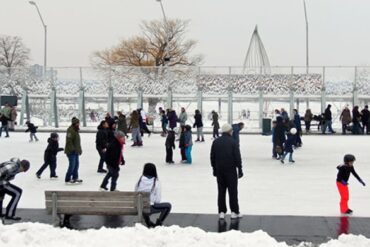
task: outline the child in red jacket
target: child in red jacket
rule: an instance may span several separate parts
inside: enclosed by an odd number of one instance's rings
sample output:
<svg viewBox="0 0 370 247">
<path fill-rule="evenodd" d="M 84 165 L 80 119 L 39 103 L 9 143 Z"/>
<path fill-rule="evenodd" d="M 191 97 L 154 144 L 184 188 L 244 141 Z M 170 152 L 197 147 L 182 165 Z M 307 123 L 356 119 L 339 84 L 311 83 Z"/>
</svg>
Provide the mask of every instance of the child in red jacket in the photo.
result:
<svg viewBox="0 0 370 247">
<path fill-rule="evenodd" d="M 344 164 L 342 165 L 337 166 L 338 171 L 337 178 L 336 182 L 339 193 L 341 197 L 340 204 L 340 212 L 343 214 L 349 215 L 353 213 L 353 212 L 348 206 L 349 195 L 348 182 L 351 173 L 355 176 L 360 183 L 364 186 L 366 185 L 362 179 L 359 176 L 354 169 L 353 163 L 356 161 L 355 156 L 351 154 L 346 154 L 344 157 Z"/>
</svg>

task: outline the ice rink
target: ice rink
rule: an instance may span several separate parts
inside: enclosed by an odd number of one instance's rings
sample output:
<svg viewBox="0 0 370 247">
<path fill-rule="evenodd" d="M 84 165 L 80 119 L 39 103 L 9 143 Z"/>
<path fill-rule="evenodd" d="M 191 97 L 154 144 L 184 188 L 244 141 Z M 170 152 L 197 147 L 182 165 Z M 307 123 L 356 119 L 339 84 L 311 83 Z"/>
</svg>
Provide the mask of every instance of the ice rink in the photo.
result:
<svg viewBox="0 0 370 247">
<path fill-rule="evenodd" d="M 337 170 L 336 166 L 342 162 L 343 155 L 347 153 L 353 153 L 356 157 L 355 169 L 366 183 L 370 183 L 370 143 L 367 136 L 303 136 L 303 147 L 295 151 L 293 156 L 296 162 L 293 166 L 287 162 L 283 165 L 278 161 L 271 159 L 271 136 L 249 135 L 241 135 L 241 151 L 243 160 L 244 176 L 239 182 L 239 197 L 240 209 L 243 214 L 260 215 L 294 215 L 339 216 L 339 196 L 335 183 Z M 143 164 L 147 162 L 153 162 L 157 167 L 162 187 L 162 200 L 171 202 L 173 206 L 173 212 L 184 213 L 217 213 L 217 187 L 215 178 L 213 177 L 209 159 L 211 142 L 211 136 L 206 135 L 206 143 L 194 143 L 193 150 L 193 165 L 180 164 L 180 155 L 178 147 L 174 153 L 175 165 L 168 165 L 164 162 L 165 158 L 164 138 L 154 134 L 150 137 L 145 136 L 143 148 L 130 147 L 132 141 L 127 141 L 124 151 L 126 165 L 122 167 L 118 183 L 118 190 L 127 191 L 133 190 L 134 186 L 142 172 Z M 11 132 L 11 138 L 0 137 L 0 162 L 5 161 L 12 157 L 18 157 L 31 160 L 31 169 L 27 174 L 18 174 L 13 183 L 23 188 L 23 195 L 19 204 L 20 208 L 44 208 L 44 190 L 98 190 L 104 175 L 96 173 L 99 157 L 95 147 L 95 134 L 81 134 L 83 154 L 80 158 L 80 178 L 84 180 L 82 185 L 65 185 L 64 177 L 68 164 L 66 156 L 63 152 L 58 154 L 58 163 L 57 172 L 60 180 L 49 180 L 49 170 L 45 171 L 39 181 L 34 174 L 43 162 L 43 156 L 49 134 L 45 133 L 36 133 L 41 140 L 36 143 L 30 143 L 28 134 L 19 132 L 15 133 Z M 349 181 L 350 191 L 350 206 L 354 211 L 354 216 L 370 217 L 370 198 L 369 187 L 363 187 L 352 175 Z M 60 146 L 64 148 L 65 140 L 65 133 L 60 133 Z"/>
</svg>

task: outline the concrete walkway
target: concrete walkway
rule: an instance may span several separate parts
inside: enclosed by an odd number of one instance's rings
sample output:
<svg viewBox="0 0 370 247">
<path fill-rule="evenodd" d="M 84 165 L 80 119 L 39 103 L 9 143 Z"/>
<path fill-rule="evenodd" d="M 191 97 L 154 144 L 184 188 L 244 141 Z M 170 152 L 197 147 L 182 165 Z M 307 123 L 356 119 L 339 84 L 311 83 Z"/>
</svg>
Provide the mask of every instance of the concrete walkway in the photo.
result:
<svg viewBox="0 0 370 247">
<path fill-rule="evenodd" d="M 315 244 L 323 243 L 336 238 L 341 234 L 353 234 L 357 235 L 361 234 L 370 239 L 370 218 L 350 217 L 318 217 L 296 216 L 265 216 L 245 215 L 241 220 L 231 220 L 228 215 L 224 221 L 218 221 L 218 215 L 204 214 L 180 214 L 174 213 L 169 216 L 165 223 L 166 226 L 177 225 L 184 227 L 192 226 L 200 228 L 208 232 L 224 232 L 230 230 L 238 230 L 242 232 L 253 232 L 259 230 L 263 230 L 279 241 L 284 241 L 291 245 L 303 242 L 311 242 Z M 71 217 L 71 224 L 73 229 L 98 229 L 103 226 L 113 228 L 129 226 L 133 226 L 136 221 L 136 216 L 76 216 Z M 52 216 L 47 214 L 46 210 L 40 209 L 19 209 L 16 214 L 22 218 L 22 222 L 36 222 L 52 224 Z M 5 224 L 12 224 L 12 221 L 6 221 Z"/>
</svg>

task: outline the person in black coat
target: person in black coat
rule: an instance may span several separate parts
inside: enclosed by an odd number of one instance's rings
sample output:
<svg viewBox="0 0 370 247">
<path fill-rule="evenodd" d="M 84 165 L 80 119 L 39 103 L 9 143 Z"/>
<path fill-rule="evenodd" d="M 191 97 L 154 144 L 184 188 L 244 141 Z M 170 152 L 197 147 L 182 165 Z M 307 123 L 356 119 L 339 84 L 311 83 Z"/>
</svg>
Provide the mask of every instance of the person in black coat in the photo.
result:
<svg viewBox="0 0 370 247">
<path fill-rule="evenodd" d="M 195 121 L 193 125 L 193 128 L 197 127 L 197 140 L 196 138 L 195 142 L 200 142 L 198 141 L 204 142 L 203 127 L 202 116 L 199 110 L 195 110 L 195 114 L 194 117 Z"/>
<path fill-rule="evenodd" d="M 175 132 L 173 130 L 169 130 L 167 134 L 166 143 L 165 141 L 166 151 L 166 163 L 171 164 L 173 164 L 174 163 L 173 158 L 173 150 L 171 149 L 175 149 Z"/>
<path fill-rule="evenodd" d="M 34 137 L 37 142 L 38 140 L 38 139 L 36 135 L 37 131 L 37 129 L 38 127 L 34 125 L 34 124 L 29 121 L 27 121 L 26 124 L 28 128 L 27 128 L 25 132 L 30 132 L 30 142 L 33 142 L 33 139 Z"/>
<path fill-rule="evenodd" d="M 109 140 L 109 132 L 108 127 L 109 129 L 108 122 L 104 120 L 103 120 L 98 127 L 98 131 L 96 135 L 96 148 L 99 154 L 100 158 L 97 172 L 100 173 L 105 173 L 107 172 L 103 167 L 105 159 L 105 155 Z M 113 131 L 112 134 L 113 136 Z"/>
<path fill-rule="evenodd" d="M 180 126 L 181 130 L 179 140 L 179 147 L 181 155 L 181 162 L 183 163 L 187 161 L 185 150 L 186 150 L 185 141 L 185 126 Z"/>
<path fill-rule="evenodd" d="M 226 202 L 226 190 L 228 190 L 230 203 L 231 215 L 232 218 L 240 218 L 241 216 L 238 203 L 238 179 L 243 176 L 241 156 L 239 146 L 232 137 L 232 127 L 229 123 L 222 126 L 222 136 L 214 140 L 211 149 L 211 153 L 210 157 L 213 170 L 213 175 L 217 178 L 218 190 L 218 210 L 220 219 L 224 218 L 227 211 Z"/>
<path fill-rule="evenodd" d="M 370 111 L 368 109 L 368 105 L 365 105 L 365 108 L 361 111 L 362 117 L 361 116 L 362 126 L 362 130 L 364 134 L 368 134 L 369 132 L 369 125 L 370 115 Z"/>
<path fill-rule="evenodd" d="M 352 111 L 352 121 L 353 125 L 352 129 L 352 133 L 356 135 L 359 134 L 360 134 L 361 130 L 362 130 L 360 125 L 361 119 L 361 113 L 359 111 L 359 107 L 355 105 Z"/>
<path fill-rule="evenodd" d="M 283 122 L 283 121 L 282 117 L 278 116 L 276 120 L 276 126 L 274 131 L 273 142 L 278 155 L 281 156 L 283 153 L 283 146 L 286 140 L 286 136 L 285 133 L 287 129 L 286 125 Z"/>
<path fill-rule="evenodd" d="M 63 148 L 59 148 L 59 137 L 57 133 L 54 132 L 50 134 L 50 138 L 48 138 L 48 145 L 44 153 L 44 163 L 36 173 L 36 178 L 40 179 L 43 172 L 49 165 L 50 168 L 50 179 L 55 179 L 59 177 L 56 175 L 57 159 L 57 153 L 64 150 Z"/>
<path fill-rule="evenodd" d="M 122 153 L 124 144 L 125 144 L 125 133 L 121 131 L 116 131 L 114 134 L 114 138 L 108 145 L 105 157 L 105 161 L 107 165 L 108 171 L 100 187 L 100 190 L 104 191 L 108 190 L 107 186 L 110 178 L 111 178 L 111 182 L 110 191 L 114 191 L 116 190 L 117 180 L 119 176 L 120 167 L 118 166 L 126 164 Z"/>
<path fill-rule="evenodd" d="M 5 138 L 6 137 L 9 137 L 8 128 L 8 123 L 9 119 L 4 115 L 0 114 L 0 120 L 1 124 L 0 131 L 0 136 L 1 138 L 2 130 L 4 130 L 6 134 Z"/>
<path fill-rule="evenodd" d="M 329 128 L 329 131 L 332 133 L 336 133 L 332 128 L 332 119 L 331 106 L 329 103 L 326 109 L 325 108 L 324 117 L 324 125 L 322 129 L 322 134 L 325 134 L 327 128 Z"/>
</svg>

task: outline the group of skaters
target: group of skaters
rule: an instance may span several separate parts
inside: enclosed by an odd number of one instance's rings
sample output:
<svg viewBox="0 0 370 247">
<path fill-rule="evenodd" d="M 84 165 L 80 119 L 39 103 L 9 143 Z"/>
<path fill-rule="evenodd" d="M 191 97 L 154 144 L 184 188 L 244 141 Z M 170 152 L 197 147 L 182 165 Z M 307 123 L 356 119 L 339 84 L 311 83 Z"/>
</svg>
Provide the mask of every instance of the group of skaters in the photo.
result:
<svg viewBox="0 0 370 247">
<path fill-rule="evenodd" d="M 272 152 L 272 158 L 275 159 L 280 160 L 280 162 L 284 164 L 284 161 L 287 155 L 289 155 L 289 163 L 294 163 L 293 155 L 294 149 L 302 147 L 302 132 L 301 117 L 296 109 L 293 110 L 293 116 L 291 120 L 288 114 L 283 107 L 281 110 L 275 109 L 276 118 L 272 124 L 272 141 L 273 145 Z"/>
<path fill-rule="evenodd" d="M 370 134 L 370 113 L 368 105 L 365 105 L 363 109 L 356 105 L 350 110 L 348 105 L 346 105 L 339 115 L 339 120 L 341 123 L 342 134 L 345 135 L 349 132 L 355 135 L 364 134 Z M 336 133 L 332 127 L 333 121 L 332 109 L 332 105 L 328 104 L 324 112 L 320 115 L 313 115 L 310 109 L 307 109 L 304 116 L 301 120 L 304 120 L 306 133 L 310 133 L 311 123 L 314 120 L 318 121 L 318 131 L 321 127 L 321 133 L 326 135 L 327 131 L 332 134 Z"/>
<path fill-rule="evenodd" d="M 10 104 L 6 102 L 0 111 L 0 120 L 1 124 L 0 129 L 0 138 L 2 135 L 3 130 L 5 133 L 5 137 L 8 138 L 9 136 L 9 131 L 14 131 L 14 127 L 16 123 L 17 114 L 16 107 L 11 105 Z"/>
</svg>

